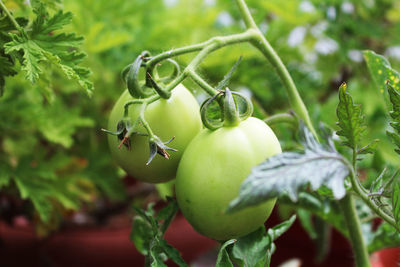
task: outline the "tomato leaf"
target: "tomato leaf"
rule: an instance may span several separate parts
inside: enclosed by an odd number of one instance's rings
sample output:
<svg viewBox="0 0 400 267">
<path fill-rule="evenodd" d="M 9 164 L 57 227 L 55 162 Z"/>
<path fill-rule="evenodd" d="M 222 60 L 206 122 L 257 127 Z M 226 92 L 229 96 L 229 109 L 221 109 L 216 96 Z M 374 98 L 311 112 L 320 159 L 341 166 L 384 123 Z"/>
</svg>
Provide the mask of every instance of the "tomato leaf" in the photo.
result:
<svg viewBox="0 0 400 267">
<path fill-rule="evenodd" d="M 217 90 L 221 90 L 228 86 L 229 83 L 234 73 L 238 67 L 242 59 L 241 55 L 239 58 L 230 70 L 218 84 L 215 89 Z"/>
<path fill-rule="evenodd" d="M 391 84 L 387 83 L 390 100 L 392 104 L 393 109 L 390 113 L 392 120 L 390 124 L 395 131 L 396 132 L 387 131 L 387 135 L 390 137 L 397 148 L 395 150 L 399 155 L 400 153 L 400 94 L 398 90 Z"/>
<path fill-rule="evenodd" d="M 175 262 L 179 267 L 186 267 L 187 265 L 182 258 L 179 251 L 166 242 L 163 236 L 168 227 L 178 210 L 177 203 L 172 198 L 168 198 L 169 202 L 167 206 L 160 211 L 156 216 L 151 204 L 146 211 L 136 208 L 135 209 L 137 214 L 134 219 L 130 236 L 130 240 L 132 241 L 139 252 L 147 257 L 146 266 L 167 266 L 163 263 L 169 258 Z"/>
<path fill-rule="evenodd" d="M 361 106 L 353 104 L 353 100 L 350 94 L 346 90 L 347 86 L 344 82 L 339 89 L 339 103 L 337 109 L 337 116 L 339 120 L 338 125 L 341 129 L 336 134 L 345 138 L 343 144 L 355 150 L 359 147 L 360 141 L 362 136 L 366 129 L 364 122 L 364 117 L 361 112 Z"/>
<path fill-rule="evenodd" d="M 395 70 L 391 68 L 390 64 L 385 57 L 377 54 L 372 51 L 366 51 L 362 52 L 367 63 L 368 68 L 373 79 L 379 88 L 380 92 L 383 93 L 385 92 L 387 80 L 391 83 L 396 90 L 400 90 L 400 74 Z"/>
<path fill-rule="evenodd" d="M 230 258 L 227 250 L 228 246 L 230 246 L 236 242 L 236 240 L 232 239 L 227 241 L 222 245 L 217 257 L 216 265 L 214 266 L 219 267 L 232 267 L 234 266 Z"/>
<path fill-rule="evenodd" d="M 237 266 L 245 266 L 260 267 L 269 266 L 272 254 L 273 254 L 276 248 L 274 241 L 289 229 L 297 217 L 293 215 L 290 219 L 282 223 L 271 228 L 266 231 L 265 227 L 261 227 L 257 230 L 245 236 L 240 237 L 236 240 L 233 239 L 226 242 L 222 245 L 218 255 L 217 264 L 216 266 L 233 266 L 232 260 Z"/>
<path fill-rule="evenodd" d="M 392 199 L 392 212 L 396 221 L 397 225 L 397 228 L 400 229 L 400 183 L 397 181 L 394 186 L 393 188 Z"/>
<path fill-rule="evenodd" d="M 228 210 L 230 212 L 236 211 L 244 208 L 248 206 L 256 205 L 270 199 L 286 194 L 295 202 L 298 198 L 299 191 L 304 190 L 309 184 L 313 191 L 324 185 L 332 191 L 335 198 L 340 199 L 345 196 L 346 191 L 344 184 L 344 180 L 347 176 L 349 171 L 345 163 L 345 159 L 337 152 L 331 140 L 328 139 L 328 147 L 318 143 L 310 131 L 302 124 L 304 153 L 290 152 L 286 152 L 271 157 L 259 165 L 253 168 L 249 176 L 243 183 L 240 189 L 239 196 L 230 203 Z"/>
</svg>

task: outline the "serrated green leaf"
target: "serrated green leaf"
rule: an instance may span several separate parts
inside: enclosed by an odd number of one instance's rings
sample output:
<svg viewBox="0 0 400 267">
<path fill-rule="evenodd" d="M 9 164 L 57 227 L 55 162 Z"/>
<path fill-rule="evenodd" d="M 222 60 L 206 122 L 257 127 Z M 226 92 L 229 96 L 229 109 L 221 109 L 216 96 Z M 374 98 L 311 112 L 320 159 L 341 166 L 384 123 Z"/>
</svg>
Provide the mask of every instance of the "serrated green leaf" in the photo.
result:
<svg viewBox="0 0 400 267">
<path fill-rule="evenodd" d="M 257 230 L 243 237 L 238 238 L 236 243 L 234 245 L 231 254 L 235 261 L 236 262 L 240 263 L 240 266 L 247 266 L 262 267 L 266 265 L 267 259 L 267 252 L 271 244 L 271 240 L 266 236 L 267 234 L 265 229 L 266 228 L 262 227 Z"/>
<path fill-rule="evenodd" d="M 172 221 L 174 217 L 178 211 L 178 207 L 177 203 L 171 198 L 169 197 L 168 196 L 167 200 L 170 203 L 157 214 L 156 218 L 158 221 L 162 221 L 160 228 L 161 233 L 164 234 L 167 229 Z"/>
<path fill-rule="evenodd" d="M 56 172 L 58 170 L 71 162 L 70 158 L 60 154 L 53 155 L 51 159 L 45 159 L 40 158 L 40 151 L 35 154 L 39 157 L 33 160 L 31 155 L 20 158 L 18 165 L 13 172 L 13 178 L 22 199 L 30 200 L 33 204 L 35 209 L 39 214 L 42 221 L 47 223 L 54 214 L 53 213 L 55 206 L 61 206 L 67 209 L 75 210 L 79 208 L 80 201 L 79 192 L 75 192 L 72 188 L 74 187 L 76 180 L 63 177 Z"/>
<path fill-rule="evenodd" d="M 2 15 L 0 13 L 0 32 L 9 32 L 7 31 L 15 30 L 15 26 L 14 25 L 10 20 L 6 14 Z M 22 27 L 24 27 L 28 24 L 28 20 L 27 19 L 22 17 L 17 17 L 19 18 L 16 18 L 17 23 Z"/>
<path fill-rule="evenodd" d="M 259 204 L 267 200 L 286 194 L 295 202 L 298 198 L 298 193 L 310 184 L 311 190 L 316 190 L 324 185 L 332 190 L 333 194 L 336 199 L 341 199 L 345 194 L 344 180 L 347 176 L 349 171 L 345 163 L 345 159 L 337 152 L 332 142 L 326 147 L 318 143 L 310 131 L 303 125 L 302 129 L 304 136 L 303 144 L 305 149 L 304 153 L 286 152 L 271 157 L 259 165 L 253 168 L 249 176 L 243 183 L 239 192 L 239 196 L 230 203 L 228 210 L 230 212 L 237 211 L 246 207 Z"/>
<path fill-rule="evenodd" d="M 372 141 L 372 142 L 365 146 L 357 150 L 357 154 L 374 154 L 376 150 L 379 140 L 380 139 L 376 139 Z"/>
<path fill-rule="evenodd" d="M 10 33 L 11 41 L 5 44 L 5 51 L 9 54 L 15 52 L 22 51 L 23 55 L 22 68 L 25 71 L 27 79 L 32 82 L 36 82 L 42 72 L 39 64 L 45 62 L 49 62 L 58 67 L 66 75 L 68 79 L 75 79 L 86 91 L 90 96 L 93 90 L 93 84 L 89 79 L 90 71 L 86 68 L 78 66 L 84 57 L 84 53 L 78 51 L 78 46 L 82 44 L 83 38 L 72 33 L 59 32 L 67 25 L 71 23 L 72 13 L 59 11 L 52 16 L 49 15 L 45 8 L 45 5 L 37 1 L 33 6 L 36 17 L 32 24 L 32 30 L 26 32 L 21 28 L 19 34 Z"/>
<path fill-rule="evenodd" d="M 338 119 L 339 120 L 338 125 L 341 129 L 337 133 L 337 135 L 342 136 L 346 139 L 343 143 L 354 150 L 358 148 L 361 138 L 366 128 L 364 124 L 364 117 L 361 112 L 361 106 L 353 104 L 353 100 L 350 94 L 346 90 L 347 86 L 344 82 L 339 89 L 339 103 L 336 111 Z"/>
<path fill-rule="evenodd" d="M 227 250 L 228 246 L 230 246 L 236 242 L 237 241 L 233 239 L 225 242 L 221 247 L 218 254 L 216 264 L 215 266 L 218 267 L 232 267 L 234 266 L 232 262 L 229 257 L 229 255 Z"/>
<path fill-rule="evenodd" d="M 91 119 L 83 117 L 78 113 L 78 109 L 74 109 L 70 108 L 67 113 L 65 110 L 69 108 L 64 106 L 61 102 L 57 101 L 50 106 L 41 113 L 39 117 L 37 117 L 37 126 L 38 130 L 42 133 L 45 138 L 51 142 L 56 143 L 62 145 L 67 148 L 73 144 L 73 135 L 76 131 L 77 128 L 86 127 L 90 127 L 94 125 L 94 123 Z"/>
<path fill-rule="evenodd" d="M 289 220 L 282 222 L 282 223 L 271 228 L 266 231 L 264 227 L 261 227 L 255 231 L 245 236 L 240 237 L 236 240 L 229 240 L 222 246 L 219 252 L 218 257 L 221 263 L 221 266 L 233 266 L 230 258 L 228 257 L 230 255 L 236 264 L 241 267 L 260 267 L 269 266 L 272 254 L 275 252 L 276 247 L 274 241 L 287 231 L 295 221 L 296 216 L 292 216 Z M 229 255 L 227 248 L 227 247 L 234 243 L 232 249 L 229 250 Z"/>
<path fill-rule="evenodd" d="M 152 242 L 150 246 L 149 259 L 149 265 L 152 267 L 167 267 L 164 263 L 165 259 L 166 260 L 162 250 L 160 246 L 159 246 L 157 242 Z"/>
<path fill-rule="evenodd" d="M 387 80 L 398 90 L 400 89 L 400 76 L 398 72 L 391 68 L 390 64 L 385 57 L 379 55 L 372 51 L 364 51 L 363 54 L 365 59 L 367 63 L 368 68 L 373 79 L 377 85 L 381 93 L 385 92 Z"/>
<path fill-rule="evenodd" d="M 161 246 L 164 253 L 180 267 L 186 267 L 188 266 L 184 261 L 181 256 L 178 250 L 173 247 L 164 240 L 166 239 L 161 239 L 160 242 L 160 246 Z"/>
<path fill-rule="evenodd" d="M 26 74 L 26 79 L 33 83 L 39 78 L 39 74 L 42 72 L 39 66 L 39 64 L 42 60 L 46 60 L 43 54 L 43 50 L 33 41 L 29 40 L 25 33 L 21 36 L 14 34 L 10 33 L 10 37 L 12 38 L 12 41 L 5 44 L 5 52 L 8 54 L 22 50 L 23 52 L 23 57 L 22 68 Z"/>
<path fill-rule="evenodd" d="M 393 187 L 392 200 L 392 212 L 394 216 L 394 218 L 397 224 L 397 228 L 400 229 L 400 183 L 398 182 L 396 182 Z"/>
<path fill-rule="evenodd" d="M 217 90 L 221 90 L 228 86 L 229 83 L 234 73 L 238 67 L 242 59 L 242 57 L 239 57 L 239 58 L 230 70 L 218 84 L 215 89 Z"/>
<path fill-rule="evenodd" d="M 390 124 L 393 128 L 396 131 L 394 132 L 387 131 L 387 135 L 391 138 L 392 142 L 398 147 L 394 149 L 399 155 L 400 153 L 400 94 L 398 90 L 391 85 L 393 84 L 387 83 L 388 92 L 389 92 L 390 101 L 392 104 L 392 110 L 390 113 L 392 120 Z"/>
<path fill-rule="evenodd" d="M 147 255 L 147 260 L 150 266 L 165 266 L 164 262 L 169 258 L 182 267 L 186 267 L 187 265 L 182 258 L 177 250 L 165 241 L 163 237 L 164 233 L 178 210 L 176 201 L 169 197 L 170 203 L 160 211 L 156 217 L 151 204 L 146 211 L 134 207 L 137 213 L 138 213 L 134 220 L 130 237 L 139 251 L 144 255 Z"/>
<path fill-rule="evenodd" d="M 134 244 L 136 248 L 141 254 L 146 255 L 148 254 L 150 245 L 149 241 L 153 239 L 152 229 L 149 223 L 141 217 L 139 216 L 135 216 L 132 225 L 132 227 L 130 235 L 130 239 Z"/>
<path fill-rule="evenodd" d="M 0 54 L 0 76 L 11 76 L 17 74 L 17 73 L 13 67 L 14 67 L 14 65 L 12 61 L 7 57 L 5 57 Z"/>
</svg>

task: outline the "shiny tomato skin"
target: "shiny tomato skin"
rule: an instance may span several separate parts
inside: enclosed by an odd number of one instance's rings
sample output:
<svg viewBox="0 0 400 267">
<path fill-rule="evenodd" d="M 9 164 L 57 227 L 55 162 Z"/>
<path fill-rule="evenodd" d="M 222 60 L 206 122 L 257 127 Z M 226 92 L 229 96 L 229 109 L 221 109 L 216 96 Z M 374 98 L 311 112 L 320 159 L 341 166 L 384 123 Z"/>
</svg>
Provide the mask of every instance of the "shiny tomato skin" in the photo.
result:
<svg viewBox="0 0 400 267">
<path fill-rule="evenodd" d="M 262 121 L 251 116 L 237 126 L 231 127 L 223 127 L 213 131 L 206 129 L 202 130 L 192 141 L 185 151 L 179 164 L 176 181 L 176 195 L 179 206 L 183 214 L 192 226 L 200 233 L 213 239 L 221 241 L 239 237 L 248 234 L 264 224 L 272 211 L 275 203 L 274 199 L 257 206 L 248 208 L 238 212 L 230 214 L 224 214 L 230 201 L 237 197 L 242 183 L 250 173 L 252 168 L 273 155 L 281 153 L 281 148 L 278 140 L 272 130 Z"/>
<path fill-rule="evenodd" d="M 131 148 L 129 149 L 125 146 L 118 148 L 120 141 L 116 136 L 108 135 L 108 141 L 112 155 L 118 165 L 130 175 L 139 180 L 150 183 L 160 183 L 168 181 L 175 178 L 178 164 L 185 148 L 198 132 L 202 129 L 202 125 L 199 110 L 199 106 L 193 95 L 182 85 L 179 85 L 172 90 L 172 96 L 168 99 L 160 99 L 148 105 L 145 112 L 145 117 L 155 135 L 165 142 L 174 137 L 176 138 L 167 145 L 178 150 L 177 152 L 169 151 L 170 159 L 165 159 L 157 154 L 150 164 L 146 165 L 149 155 L 149 148 L 148 137 L 144 136 L 135 135 L 131 137 Z M 127 90 L 126 90 L 117 101 L 110 115 L 108 127 L 111 131 L 116 131 L 118 121 L 122 118 L 124 111 L 124 104 L 128 101 L 133 99 Z M 139 116 L 140 105 L 130 105 L 129 115 L 133 124 Z M 147 133 L 141 125 L 140 132 Z"/>
</svg>

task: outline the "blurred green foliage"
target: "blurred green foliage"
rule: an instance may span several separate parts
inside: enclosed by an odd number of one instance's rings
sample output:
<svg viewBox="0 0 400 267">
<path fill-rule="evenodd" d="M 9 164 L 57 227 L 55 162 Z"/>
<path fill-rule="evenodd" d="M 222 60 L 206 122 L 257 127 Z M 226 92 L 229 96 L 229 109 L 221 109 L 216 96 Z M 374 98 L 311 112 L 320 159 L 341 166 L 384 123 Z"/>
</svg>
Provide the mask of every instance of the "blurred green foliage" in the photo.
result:
<svg viewBox="0 0 400 267">
<path fill-rule="evenodd" d="M 53 216 L 59 216 L 60 210 L 79 209 L 83 203 L 90 203 L 97 197 L 106 197 L 112 200 L 124 200 L 126 193 L 121 180 L 123 175 L 112 162 L 106 141 L 106 136 L 99 131 L 104 127 L 113 104 L 125 88 L 119 72 L 142 51 L 147 50 L 154 54 L 170 49 L 200 42 L 215 36 L 236 33 L 244 29 L 237 9 L 232 0 L 95 0 L 65 0 L 63 4 L 64 10 L 74 13 L 73 22 L 67 29 L 85 37 L 82 49 L 89 55 L 83 64 L 91 69 L 95 90 L 90 99 L 77 83 L 64 77 L 59 70 L 46 69 L 46 78 L 33 85 L 21 75 L 7 78 L 4 95 L 0 100 L 0 186 L 5 194 L 13 194 L 17 188 L 22 198 L 29 198 L 44 222 L 50 222 Z M 384 131 L 388 126 L 385 116 L 387 108 L 385 92 L 381 92 L 368 73 L 361 51 L 367 49 L 386 55 L 395 69 L 400 65 L 400 3 L 395 0 L 346 1 L 340 0 L 318 1 L 247 0 L 256 22 L 288 67 L 315 123 L 323 122 L 336 129 L 336 108 L 338 101 L 337 93 L 340 84 L 345 81 L 356 103 L 360 103 L 366 115 L 368 140 L 380 139 L 378 156 L 370 159 L 377 173 L 381 170 L 386 162 L 394 163 L 398 160 Z M 264 116 L 287 111 L 289 107 L 283 86 L 272 68 L 260 54 L 247 43 L 225 48 L 210 55 L 201 66 L 200 74 L 213 85 L 217 84 L 241 55 L 243 59 L 234 76 L 230 87 L 235 90 L 251 91 L 257 104 L 257 116 Z M 284 148 L 291 148 L 293 133 L 285 126 L 278 126 L 276 130 Z M 25 1 L 5 1 L 16 14 L 26 12 Z M 193 55 L 177 57 L 178 62 L 183 66 L 189 63 Z M 186 83 L 202 100 L 202 93 L 189 79 Z"/>
</svg>

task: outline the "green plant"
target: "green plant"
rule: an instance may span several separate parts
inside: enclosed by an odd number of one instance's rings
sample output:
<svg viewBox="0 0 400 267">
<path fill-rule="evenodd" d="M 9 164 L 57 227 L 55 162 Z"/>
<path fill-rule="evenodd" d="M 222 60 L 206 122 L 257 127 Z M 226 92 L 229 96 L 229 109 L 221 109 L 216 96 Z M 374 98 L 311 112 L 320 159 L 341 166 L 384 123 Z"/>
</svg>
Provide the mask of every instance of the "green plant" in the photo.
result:
<svg viewBox="0 0 400 267">
<path fill-rule="evenodd" d="M 373 183 L 371 190 L 367 190 L 358 180 L 357 163 L 361 157 L 374 152 L 377 146 L 377 140 L 363 146 L 362 137 L 365 127 L 360 107 L 355 105 L 344 83 L 339 90 L 339 102 L 337 113 L 339 130 L 337 134 L 342 137 L 342 144 L 350 149 L 350 160 L 346 159 L 348 152 L 342 149 L 341 154 L 337 151 L 329 129 L 322 129 L 318 136 L 289 72 L 256 25 L 244 1 L 238 0 L 236 2 L 246 26 L 246 32 L 220 37 L 216 37 L 199 44 L 170 50 L 150 58 L 144 65 L 147 72 L 152 73 L 154 66 L 165 59 L 183 54 L 199 51 L 197 55 L 175 79 L 163 89 L 167 93 L 177 84 L 189 77 L 215 99 L 221 93 L 207 83 L 196 71 L 197 67 L 209 54 L 222 47 L 242 42 L 248 42 L 261 51 L 275 69 L 286 89 L 293 112 L 289 114 L 278 115 L 266 120 L 273 123 L 288 122 L 294 124 L 295 128 L 300 125 L 300 139 L 304 149 L 304 153 L 294 152 L 286 152 L 271 157 L 253 169 L 241 187 L 239 195 L 227 208 L 227 213 L 233 213 L 278 197 L 313 213 L 331 223 L 349 238 L 353 248 L 357 266 L 370 266 L 368 255 L 371 244 L 366 243 L 364 235 L 375 242 L 377 238 L 370 238 L 381 231 L 364 233 L 361 229 L 361 221 L 356 208 L 354 196 L 361 200 L 358 204 L 385 221 L 380 228 L 396 237 L 391 242 L 381 241 L 381 248 L 399 242 L 398 191 L 397 172 L 385 179 L 384 171 Z M 182 163 L 182 176 L 179 166 L 177 187 L 178 202 L 182 207 L 184 213 L 199 231 L 218 239 L 223 239 L 225 232 L 220 230 L 223 235 L 219 238 L 212 225 L 206 225 L 207 221 L 200 219 L 198 225 L 191 212 L 202 214 L 202 208 L 207 209 L 207 205 L 197 207 L 194 211 L 187 208 L 185 200 L 190 198 L 191 187 L 187 187 L 189 194 L 185 196 L 186 182 L 194 177 L 195 182 L 204 177 L 197 177 L 198 170 L 191 172 L 184 155 Z M 366 52 L 365 57 L 375 64 L 369 65 L 371 72 L 380 74 L 378 84 L 382 85 L 382 80 L 391 80 L 387 84 L 392 83 L 398 86 L 400 79 L 397 72 L 390 68 L 388 62 Z M 238 260 L 232 252 L 237 247 L 241 247 L 243 243 L 230 240 L 223 244 L 217 261 L 217 266 L 232 265 L 231 260 Z M 395 88 L 390 87 L 389 92 L 394 111 L 391 115 L 394 121 L 391 125 L 397 131 L 398 94 Z M 188 151 L 189 155 L 205 151 L 197 146 L 197 137 L 193 141 L 194 151 L 189 144 Z M 268 264 L 271 257 L 266 250 L 254 260 L 256 264 L 264 258 Z M 215 130 L 206 112 L 202 112 L 203 121 L 208 128 Z M 305 222 L 310 213 L 301 219 L 310 232 L 314 231 L 309 221 Z M 218 102 L 226 116 L 236 112 L 227 112 L 227 103 Z M 398 132 L 389 132 L 389 136 L 398 144 Z M 217 89 L 224 88 L 232 75 L 228 75 Z M 333 208 L 324 211 L 321 203 L 325 201 Z M 148 264 L 162 264 L 157 257 Z M 260 244 L 265 241 L 265 233 L 260 233 Z M 245 265 L 246 256 L 238 259 Z M 216 148 L 218 142 L 212 142 Z M 269 245 L 274 241 L 269 238 Z M 228 118 L 228 122 L 235 121 Z M 246 232 L 248 227 L 243 227 Z"/>
<path fill-rule="evenodd" d="M 398 214 L 399 193 L 397 175 L 398 155 L 392 147 L 398 145 L 398 73 L 399 61 L 395 52 L 399 41 L 400 17 L 398 0 L 357 1 L 353 0 L 315 1 L 248 0 L 252 17 L 243 2 L 193 0 L 167 1 L 85 0 L 67 1 L 61 5 L 59 1 L 36 1 L 8 0 L 0 2 L 0 87 L 3 95 L 0 99 L 0 216 L 9 219 L 9 211 L 3 207 L 4 200 L 24 199 L 22 207 L 13 215 L 28 214 L 40 229 L 48 231 L 67 219 L 71 211 L 84 207 L 83 212 L 89 212 L 103 196 L 128 204 L 120 178 L 126 176 L 113 165 L 106 138 L 98 129 L 105 126 L 111 108 L 121 93 L 122 83 L 118 73 L 131 59 L 129 55 L 139 55 L 144 49 L 154 52 L 141 67 L 155 79 L 146 78 L 146 84 L 160 92 L 151 99 L 165 97 L 179 83 L 198 93 L 201 87 L 213 97 L 226 88 L 209 86 L 218 81 L 240 55 L 245 58 L 230 84 L 230 88 L 250 91 L 254 105 L 254 116 L 263 119 L 272 127 L 285 151 L 256 167 L 242 187 L 240 197 L 230 205 L 231 212 L 271 198 L 296 210 L 297 217 L 315 242 L 320 256 L 326 252 L 328 223 L 352 241 L 358 266 L 368 266 L 368 254 L 387 247 L 399 245 Z M 157 215 L 150 207 L 145 213 L 138 209 L 133 228 L 135 245 L 147 258 L 147 264 L 163 266 L 163 261 L 168 257 L 183 265 L 178 252 L 163 240 L 163 235 L 176 210 L 176 203 L 171 203 Z M 267 231 L 262 228 L 246 236 L 224 242 L 218 255 L 217 266 L 228 265 L 233 261 L 240 266 L 267 266 L 275 249 L 274 242 L 293 222 L 294 218 Z M 171 80 L 158 77 L 154 68 L 173 56 L 185 70 Z M 82 65 L 92 68 L 96 94 L 91 98 L 83 97 L 81 87 L 90 93 L 93 87 L 87 78 L 89 73 Z M 213 125 L 216 121 L 210 106 L 205 122 Z M 78 34 L 86 37 L 82 47 L 89 57 L 81 63 L 84 54 L 78 49 L 83 40 Z M 390 58 L 392 67 L 384 57 L 370 52 L 360 53 L 367 48 Z M 321 121 L 327 124 L 322 132 L 312 129 Z M 190 43 L 198 44 L 169 51 L 164 49 Z M 376 230 L 373 226 L 376 218 L 383 218 L 383 222 Z M 250 187 L 256 176 L 261 184 L 256 188 Z M 324 50 L 318 49 L 327 41 L 331 46 Z M 342 86 L 337 97 L 337 89 L 344 80 L 348 88 Z M 298 95 L 293 80 L 301 91 L 302 101 Z M 329 127 L 338 132 L 329 138 Z M 293 36 L 300 32 L 301 38 L 293 41 Z M 193 61 L 190 52 L 199 52 Z M 309 119 L 303 103 L 303 99 L 310 114 Z M 271 46 L 276 49 L 282 59 L 278 58 Z M 73 13 L 61 11 L 62 6 Z M 249 49 L 249 43 L 258 49 Z M 218 36 L 201 43 L 211 36 Z"/>
<path fill-rule="evenodd" d="M 176 195 L 179 206 L 184 216 L 198 232 L 213 239 L 223 241 L 242 236 L 254 231 L 262 225 L 270 215 L 276 200 L 271 200 L 258 206 L 233 214 L 224 214 L 227 206 L 236 196 L 241 184 L 253 168 L 267 158 L 281 152 L 281 148 L 278 140 L 270 128 L 262 121 L 253 117 L 247 117 L 252 113 L 246 111 L 247 115 L 240 118 L 237 106 L 229 89 L 225 89 L 224 98 L 223 126 L 217 129 L 205 129 L 192 140 L 184 153 L 179 166 L 176 181 Z M 203 109 L 208 108 L 205 103 Z"/>
<path fill-rule="evenodd" d="M 113 135 L 109 135 L 108 139 L 110 148 L 114 158 L 121 167 L 130 175 L 142 181 L 154 183 L 165 182 L 175 177 L 179 161 L 184 150 L 193 137 L 201 130 L 201 122 L 198 104 L 196 100 L 183 85 L 179 85 L 172 90 L 170 99 L 159 99 L 154 102 L 140 103 L 140 99 L 132 99 L 127 90 L 122 94 L 111 112 L 108 129 L 117 130 Z M 122 121 L 121 117 L 124 113 L 124 106 L 127 113 Z M 173 151 L 171 157 L 167 151 L 168 149 Z M 132 103 L 131 107 L 127 107 L 125 103 Z M 155 157 L 156 153 L 160 154 L 163 157 Z M 166 146 L 170 141 L 172 148 Z M 139 103 L 133 103 L 138 100 Z"/>
</svg>

